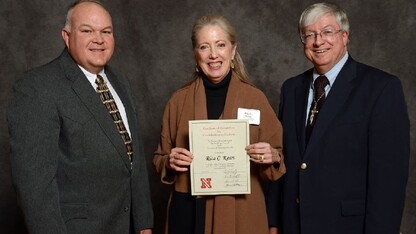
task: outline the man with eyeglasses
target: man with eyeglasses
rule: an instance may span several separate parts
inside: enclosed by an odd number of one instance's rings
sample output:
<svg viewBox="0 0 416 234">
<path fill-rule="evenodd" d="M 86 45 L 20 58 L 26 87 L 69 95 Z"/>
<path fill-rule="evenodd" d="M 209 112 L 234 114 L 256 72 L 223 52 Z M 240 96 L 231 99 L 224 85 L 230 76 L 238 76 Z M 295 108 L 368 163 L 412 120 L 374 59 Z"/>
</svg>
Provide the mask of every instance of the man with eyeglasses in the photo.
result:
<svg viewBox="0 0 416 234">
<path fill-rule="evenodd" d="M 306 58 L 311 61 L 314 67 L 297 76 L 286 81 L 282 86 L 279 110 L 279 118 L 283 126 L 283 147 L 287 171 L 283 179 L 270 185 L 268 197 L 268 209 L 270 233 L 297 234 L 395 234 L 399 232 L 405 197 L 410 149 L 410 131 L 408 114 L 400 80 L 396 77 L 380 70 L 355 61 L 348 53 L 347 46 L 349 39 L 349 25 L 346 13 L 338 5 L 327 3 L 317 3 L 305 9 L 299 20 L 299 31 Z"/>
</svg>

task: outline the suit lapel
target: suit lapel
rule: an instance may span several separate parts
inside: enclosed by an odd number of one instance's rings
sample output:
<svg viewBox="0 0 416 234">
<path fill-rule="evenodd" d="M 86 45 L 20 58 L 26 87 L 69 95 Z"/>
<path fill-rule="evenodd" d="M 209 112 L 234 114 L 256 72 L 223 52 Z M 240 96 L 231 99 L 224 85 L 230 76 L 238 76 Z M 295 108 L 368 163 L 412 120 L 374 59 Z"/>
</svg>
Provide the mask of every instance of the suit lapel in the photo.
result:
<svg viewBox="0 0 416 234">
<path fill-rule="evenodd" d="M 105 73 L 110 81 L 117 94 L 121 100 L 124 106 L 126 114 L 128 119 L 128 123 L 130 128 L 131 135 L 134 135 L 133 132 L 135 129 L 136 124 L 134 121 L 136 118 L 136 113 L 132 98 L 129 96 L 129 92 L 127 92 L 127 87 L 120 82 L 121 77 L 116 77 L 116 75 L 109 69 L 107 69 Z"/>
<path fill-rule="evenodd" d="M 194 84 L 193 91 L 189 97 L 187 98 L 191 98 L 191 102 L 194 107 L 194 120 L 204 120 L 208 118 L 206 101 L 206 97 L 204 85 L 201 77 L 197 78 Z"/>
<path fill-rule="evenodd" d="M 307 103 L 308 98 L 309 86 L 312 78 L 312 70 L 310 70 L 311 72 L 307 72 L 301 80 L 302 80 L 300 85 L 295 89 L 295 103 L 297 103 L 296 107 L 295 108 L 295 115 L 296 127 L 297 137 L 299 148 L 301 154 L 302 156 L 305 149 L 305 129 L 306 109 L 310 109 L 307 107 L 308 101 Z"/>
<path fill-rule="evenodd" d="M 136 115 L 135 110 L 132 99 L 127 91 L 127 87 L 123 85 L 121 81 L 122 77 L 117 77 L 111 70 L 106 68 L 105 72 L 114 89 L 121 100 L 123 104 L 126 114 L 130 132 L 131 133 L 130 137 L 131 137 L 133 144 L 133 148 L 135 144 L 139 144 L 139 139 L 136 139 L 135 135 L 136 127 Z M 128 160 L 127 151 L 125 147 L 124 143 L 114 123 L 111 118 L 110 119 L 114 129 L 116 130 L 116 135 L 111 136 L 115 138 L 113 142 L 117 144 L 117 149 L 127 167 L 130 168 L 130 161 Z M 139 152 L 133 152 L 133 159 L 134 157 L 134 153 L 139 156 Z M 108 116 L 110 117 L 108 113 L 107 109 L 103 108 L 106 110 Z M 119 144 L 121 141 L 122 145 Z M 138 149 L 137 147 L 133 149 Z"/>
<path fill-rule="evenodd" d="M 103 131 L 109 139 L 118 152 L 120 156 L 125 163 L 127 168 L 130 168 L 130 163 L 127 156 L 127 152 L 122 139 L 116 127 L 107 110 L 99 98 L 97 94 L 91 85 L 88 80 L 79 68 L 74 62 L 67 51 L 65 50 L 61 56 L 61 65 L 64 71 L 67 78 L 73 82 L 72 88 L 79 98 L 90 112 Z"/>
<path fill-rule="evenodd" d="M 106 69 L 106 71 L 105 72 L 113 87 L 122 101 L 125 108 L 126 113 L 129 119 L 131 119 L 129 117 L 135 112 L 134 110 L 134 106 L 132 102 L 131 98 L 128 94 L 128 93 L 126 89 L 120 81 L 121 77 L 116 77 L 116 76 L 110 69 Z M 129 124 L 130 126 L 130 121 Z"/>
<path fill-rule="evenodd" d="M 305 158 L 310 151 L 314 148 L 320 144 L 320 140 L 327 129 L 332 123 L 336 116 L 343 111 L 344 104 L 347 100 L 354 86 L 353 85 L 352 81 L 355 77 L 356 71 L 356 65 L 355 61 L 350 58 L 341 70 L 336 79 L 333 85 L 323 106 L 320 111 L 319 117 L 316 122 L 312 133 L 305 153 Z"/>
<path fill-rule="evenodd" d="M 227 93 L 224 107 L 222 115 L 220 118 L 223 119 L 237 119 L 237 109 L 240 107 L 244 107 L 238 105 L 238 101 L 241 99 L 240 94 L 241 96 L 240 83 L 242 82 L 237 76 L 233 75 L 232 76 L 229 85 Z"/>
</svg>

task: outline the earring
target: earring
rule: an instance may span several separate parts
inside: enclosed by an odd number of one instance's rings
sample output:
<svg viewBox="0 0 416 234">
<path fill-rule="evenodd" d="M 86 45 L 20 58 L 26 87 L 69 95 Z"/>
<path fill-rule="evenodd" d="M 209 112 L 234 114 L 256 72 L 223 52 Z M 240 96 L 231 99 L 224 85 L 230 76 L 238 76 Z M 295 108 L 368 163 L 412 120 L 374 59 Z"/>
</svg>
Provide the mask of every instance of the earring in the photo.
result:
<svg viewBox="0 0 416 234">
<path fill-rule="evenodd" d="M 199 73 L 198 65 L 196 63 L 195 68 L 195 72 L 198 73 Z"/>
<path fill-rule="evenodd" d="M 235 67 L 234 63 L 234 59 L 233 58 L 230 65 L 231 69 L 234 69 Z"/>
</svg>

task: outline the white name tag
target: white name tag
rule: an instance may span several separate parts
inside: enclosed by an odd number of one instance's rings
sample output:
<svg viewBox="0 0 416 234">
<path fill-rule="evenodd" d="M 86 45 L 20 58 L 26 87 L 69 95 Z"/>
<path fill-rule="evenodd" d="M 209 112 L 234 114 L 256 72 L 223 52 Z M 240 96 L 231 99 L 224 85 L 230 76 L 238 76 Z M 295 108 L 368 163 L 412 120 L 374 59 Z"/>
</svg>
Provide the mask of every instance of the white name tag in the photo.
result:
<svg viewBox="0 0 416 234">
<path fill-rule="evenodd" d="M 249 124 L 258 125 L 260 124 L 260 110 L 254 109 L 252 109 L 238 108 L 238 119 L 247 119 L 249 120 Z"/>
</svg>

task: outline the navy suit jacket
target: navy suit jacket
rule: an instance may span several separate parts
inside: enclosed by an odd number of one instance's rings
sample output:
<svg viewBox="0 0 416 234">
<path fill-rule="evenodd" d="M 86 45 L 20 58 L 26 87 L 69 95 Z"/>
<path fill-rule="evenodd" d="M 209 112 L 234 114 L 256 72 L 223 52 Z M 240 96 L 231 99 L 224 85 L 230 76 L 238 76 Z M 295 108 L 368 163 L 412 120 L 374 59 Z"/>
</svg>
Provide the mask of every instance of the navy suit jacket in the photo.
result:
<svg viewBox="0 0 416 234">
<path fill-rule="evenodd" d="M 396 77 L 374 68 L 357 62 L 349 58 L 337 77 L 321 110 L 308 144 L 305 146 L 305 132 L 307 100 L 313 69 L 288 80 L 282 85 L 279 109 L 279 117 L 284 129 L 284 152 L 287 171 L 282 180 L 271 185 L 268 196 L 268 208 L 269 222 L 271 226 L 280 226 L 283 234 L 398 234 L 400 226 L 405 197 L 410 149 L 410 131 L 408 115 L 400 80 Z"/>
<path fill-rule="evenodd" d="M 147 170 L 137 122 L 136 112 L 128 80 L 108 67 L 105 68 L 105 73 L 124 104 L 130 128 L 133 145 L 133 159 L 134 165 L 132 171 L 123 141 L 113 121 L 98 95 L 66 49 L 60 56 L 50 63 L 25 73 L 16 83 L 12 92 L 12 96 L 8 111 L 8 119 L 10 132 L 12 177 L 17 193 L 19 203 L 23 211 L 29 233 L 102 233 L 127 234 L 132 227 L 137 234 L 141 229 L 153 227 L 153 216 L 151 204 Z"/>
</svg>

